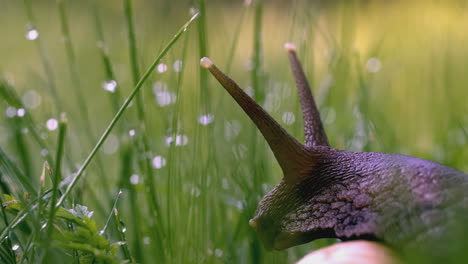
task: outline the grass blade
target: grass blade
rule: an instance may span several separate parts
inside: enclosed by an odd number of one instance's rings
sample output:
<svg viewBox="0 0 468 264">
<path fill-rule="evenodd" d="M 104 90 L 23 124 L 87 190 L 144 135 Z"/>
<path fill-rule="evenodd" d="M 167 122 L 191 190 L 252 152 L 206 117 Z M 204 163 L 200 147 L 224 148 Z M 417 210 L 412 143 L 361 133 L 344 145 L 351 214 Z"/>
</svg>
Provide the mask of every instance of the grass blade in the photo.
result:
<svg viewBox="0 0 468 264">
<path fill-rule="evenodd" d="M 49 214 L 48 218 L 45 242 L 48 248 L 49 243 L 51 240 L 54 228 L 53 227 L 54 219 L 57 207 L 55 205 L 57 198 L 59 194 L 59 185 L 61 178 L 61 166 L 63 154 L 64 153 L 65 137 L 68 123 L 66 117 L 64 113 L 62 113 L 60 120 L 58 140 L 56 155 L 56 163 L 55 167 L 53 171 L 52 188 L 52 194 L 51 198 Z M 47 255 L 48 249 L 46 249 L 45 260 Z"/>
<path fill-rule="evenodd" d="M 181 36 L 187 29 L 190 24 L 197 18 L 198 14 L 196 14 L 185 24 L 182 27 L 169 42 L 163 49 L 161 52 L 138 82 L 134 89 L 126 99 L 121 107 L 109 124 L 99 140 L 94 147 L 78 171 L 57 203 L 57 207 L 63 204 L 66 198 L 70 193 L 77 183 L 82 176 L 84 171 L 88 166 L 97 152 L 100 148 L 106 139 L 109 135 L 113 128 L 120 119 L 130 103 L 139 91 L 145 82 L 156 67 L 159 62 L 166 54 Z"/>
</svg>

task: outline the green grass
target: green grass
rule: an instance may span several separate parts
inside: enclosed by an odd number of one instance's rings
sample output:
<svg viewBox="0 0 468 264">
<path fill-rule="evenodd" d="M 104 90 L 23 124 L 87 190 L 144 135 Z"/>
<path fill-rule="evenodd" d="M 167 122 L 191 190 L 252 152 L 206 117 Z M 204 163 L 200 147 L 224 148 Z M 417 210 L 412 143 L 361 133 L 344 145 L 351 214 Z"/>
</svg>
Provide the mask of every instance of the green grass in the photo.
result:
<svg viewBox="0 0 468 264">
<path fill-rule="evenodd" d="M 26 109 L 25 116 L 0 114 L 0 184 L 1 202 L 8 202 L 8 207 L 1 209 L 0 258 L 2 263 L 68 262 L 81 263 L 126 261 L 141 263 L 280 263 L 293 262 L 314 249 L 336 241 L 322 240 L 279 252 L 266 252 L 248 222 L 253 215 L 260 198 L 280 180 L 281 172 L 266 143 L 245 115 L 199 64 L 200 57 L 209 56 L 255 97 L 291 133 L 302 140 L 301 114 L 287 57 L 282 47 L 285 42 L 295 42 L 319 104 L 330 141 L 336 148 L 359 151 L 377 151 L 407 154 L 436 161 L 466 171 L 468 154 L 467 84 L 468 36 L 465 4 L 458 1 L 415 3 L 396 2 L 390 3 L 349 1 L 319 5 L 309 1 L 296 1 L 292 4 L 254 1 L 250 4 L 224 1 L 96 1 L 77 4 L 71 1 L 0 2 L 0 29 L 5 38 L 0 41 L 0 113 Z M 179 29 L 190 17 L 190 7 L 201 13 L 192 26 Z M 38 29 L 39 39 L 27 40 L 24 36 L 27 27 Z M 113 80 L 118 85 L 113 93 L 103 91 L 102 84 Z M 295 122 L 287 126 L 282 119 L 285 112 L 294 112 Z M 48 130 L 45 124 L 50 117 L 58 120 L 56 130 Z M 31 90 L 42 98 L 39 106 L 31 106 Z M 199 117 L 214 118 L 209 124 L 200 125 Z M 160 166 L 153 166 L 154 157 L 162 157 Z M 47 177 L 40 179 L 45 161 L 49 164 L 44 171 Z M 67 123 L 59 118 L 61 112 L 67 113 Z"/>
</svg>

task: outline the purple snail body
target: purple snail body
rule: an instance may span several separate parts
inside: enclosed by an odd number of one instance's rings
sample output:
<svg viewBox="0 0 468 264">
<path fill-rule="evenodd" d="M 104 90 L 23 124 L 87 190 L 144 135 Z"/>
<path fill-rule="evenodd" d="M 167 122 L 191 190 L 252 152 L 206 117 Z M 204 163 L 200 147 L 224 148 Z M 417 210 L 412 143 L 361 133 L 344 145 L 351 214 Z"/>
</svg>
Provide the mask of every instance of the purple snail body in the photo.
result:
<svg viewBox="0 0 468 264">
<path fill-rule="evenodd" d="M 358 239 L 377 240 L 395 249 L 416 246 L 429 241 L 441 241 L 452 224 L 456 224 L 457 214 L 467 211 L 467 196 L 464 191 L 468 185 L 468 175 L 458 170 L 429 161 L 404 155 L 367 152 L 352 152 L 335 149 L 330 146 L 308 83 L 296 54 L 295 46 L 289 43 L 284 46 L 288 53 L 298 89 L 303 114 L 305 135 L 305 144 L 300 143 L 286 132 L 268 113 L 251 98 L 233 81 L 216 67 L 209 58 L 201 58 L 201 66 L 207 68 L 237 102 L 256 125 L 268 143 L 281 167 L 284 174 L 282 181 L 263 197 L 250 224 L 257 232 L 266 249 L 280 250 L 321 238 L 338 238 L 343 240 Z"/>
</svg>

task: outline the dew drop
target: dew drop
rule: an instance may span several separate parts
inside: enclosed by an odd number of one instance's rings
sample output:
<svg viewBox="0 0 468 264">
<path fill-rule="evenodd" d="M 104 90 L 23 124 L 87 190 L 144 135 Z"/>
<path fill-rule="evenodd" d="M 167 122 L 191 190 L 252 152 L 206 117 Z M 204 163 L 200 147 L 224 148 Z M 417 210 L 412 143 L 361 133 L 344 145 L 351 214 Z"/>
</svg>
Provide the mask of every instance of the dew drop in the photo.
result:
<svg viewBox="0 0 468 264">
<path fill-rule="evenodd" d="M 53 131 L 57 129 L 58 127 L 58 120 L 57 120 L 53 118 L 46 120 L 46 126 L 48 130 Z"/>
<path fill-rule="evenodd" d="M 239 121 L 235 120 L 233 120 L 225 122 L 225 126 L 224 133 L 226 139 L 229 140 L 233 139 L 239 135 L 241 130 L 241 125 Z"/>
<path fill-rule="evenodd" d="M 48 226 L 47 222 L 45 222 L 41 227 L 42 231 L 43 230 Z"/>
<path fill-rule="evenodd" d="M 199 116 L 198 120 L 200 124 L 205 125 L 205 126 L 208 125 L 213 122 L 214 118 L 215 117 L 211 114 L 205 114 L 207 115 L 203 115 Z"/>
<path fill-rule="evenodd" d="M 195 14 L 199 13 L 199 10 L 197 8 L 193 7 L 189 9 L 190 15 L 194 16 Z"/>
<path fill-rule="evenodd" d="M 295 121 L 295 117 L 294 113 L 290 112 L 285 112 L 282 116 L 282 120 L 284 124 L 289 125 L 293 124 Z"/>
<path fill-rule="evenodd" d="M 5 112 L 5 113 L 8 118 L 12 118 L 16 116 L 17 111 L 16 108 L 10 106 L 10 107 L 7 108 Z"/>
<path fill-rule="evenodd" d="M 237 145 L 233 145 L 232 150 L 233 153 L 236 160 L 241 160 L 245 158 L 247 151 L 247 147 L 245 145 L 241 144 Z"/>
<path fill-rule="evenodd" d="M 254 95 L 254 88 L 251 86 L 247 86 L 244 90 L 245 93 L 251 97 L 255 96 Z"/>
<path fill-rule="evenodd" d="M 104 153 L 109 155 L 114 153 L 118 150 L 119 146 L 119 141 L 118 137 L 112 134 L 110 135 L 109 135 L 103 146 L 103 151 Z"/>
<path fill-rule="evenodd" d="M 30 109 L 34 109 L 38 107 L 41 103 L 41 97 L 36 91 L 32 90 L 28 91 L 22 96 L 22 101 L 25 106 L 26 107 Z"/>
<path fill-rule="evenodd" d="M 334 123 L 336 118 L 336 110 L 335 112 L 334 108 L 325 108 L 324 111 L 322 111 L 324 118 L 321 120 L 324 120 L 324 123 L 328 125 Z"/>
<path fill-rule="evenodd" d="M 19 249 L 21 247 L 17 244 L 15 244 L 12 246 L 12 250 L 15 251 Z"/>
<path fill-rule="evenodd" d="M 116 91 L 117 83 L 115 80 L 109 80 L 111 81 L 104 82 L 102 86 L 104 90 L 110 92 L 110 93 L 114 93 Z"/>
<path fill-rule="evenodd" d="M 120 246 L 125 245 L 128 243 L 124 241 L 119 241 L 114 244 L 116 244 Z"/>
<path fill-rule="evenodd" d="M 176 60 L 173 64 L 173 68 L 175 72 L 181 72 L 182 70 L 183 63 L 182 60 Z"/>
<path fill-rule="evenodd" d="M 157 70 L 159 73 L 163 73 L 167 71 L 167 67 L 168 68 L 166 64 L 162 63 L 161 63 L 157 65 Z"/>
<path fill-rule="evenodd" d="M 125 233 L 127 230 L 127 228 L 125 227 L 123 228 L 122 229 L 122 233 Z"/>
<path fill-rule="evenodd" d="M 25 109 L 23 108 L 19 108 L 17 111 L 17 116 L 19 117 L 23 117 L 26 113 Z"/>
<path fill-rule="evenodd" d="M 239 200 L 239 201 L 236 202 L 236 206 L 239 210 L 243 210 L 244 206 L 243 202 Z"/>
<path fill-rule="evenodd" d="M 222 181 L 222 188 L 226 190 L 228 190 L 230 186 L 229 185 L 229 181 L 225 178 L 223 178 Z"/>
<path fill-rule="evenodd" d="M 188 144 L 188 137 L 185 135 L 176 135 L 175 140 L 175 145 L 178 146 L 184 146 Z"/>
<path fill-rule="evenodd" d="M 136 132 L 134 129 L 133 129 L 131 129 L 128 133 L 130 134 L 128 135 L 132 137 L 135 136 Z"/>
<path fill-rule="evenodd" d="M 36 40 L 39 36 L 39 32 L 35 28 L 31 28 L 27 30 L 25 35 L 26 39 L 31 40 Z"/>
<path fill-rule="evenodd" d="M 100 230 L 98 233 L 99 235 L 103 235 L 105 231 L 104 230 Z"/>
<path fill-rule="evenodd" d="M 151 241 L 150 237 L 145 236 L 143 239 L 143 243 L 146 245 L 149 245 Z"/>
<path fill-rule="evenodd" d="M 174 141 L 173 137 L 166 137 L 165 140 L 166 146 L 170 146 L 170 144 Z"/>
<path fill-rule="evenodd" d="M 191 193 L 191 195 L 195 197 L 199 197 L 201 193 L 200 189 L 194 186 L 192 186 Z"/>
<path fill-rule="evenodd" d="M 49 152 L 47 149 L 42 149 L 40 152 L 41 156 L 45 157 L 46 156 L 50 153 Z"/>
<path fill-rule="evenodd" d="M 153 92 L 155 96 L 156 102 L 158 105 L 162 106 L 166 106 L 172 104 L 176 102 L 176 97 L 175 93 L 169 91 L 167 86 L 165 83 L 161 82 L 155 82 L 153 85 Z"/>
<path fill-rule="evenodd" d="M 134 174 L 130 176 L 130 183 L 135 185 L 139 183 L 139 176 L 140 175 Z"/>
<path fill-rule="evenodd" d="M 175 102 L 176 98 L 175 94 L 172 93 L 167 91 L 163 91 L 165 92 L 160 92 L 156 93 L 156 101 L 158 105 L 162 106 L 166 106 L 171 104 Z"/>
<path fill-rule="evenodd" d="M 374 73 L 376 73 L 380 71 L 382 65 L 381 61 L 377 58 L 371 58 L 367 61 L 366 66 L 368 71 Z"/>
<path fill-rule="evenodd" d="M 244 65 L 245 69 L 249 71 L 253 70 L 255 65 L 253 61 L 251 60 L 247 60 Z"/>
<path fill-rule="evenodd" d="M 155 156 L 152 161 L 152 164 L 155 169 L 159 169 L 163 168 L 166 164 L 166 159 L 164 157 L 160 156 Z"/>
<path fill-rule="evenodd" d="M 214 255 L 219 258 L 221 258 L 223 255 L 223 251 L 221 249 L 217 248 L 214 250 Z"/>
</svg>

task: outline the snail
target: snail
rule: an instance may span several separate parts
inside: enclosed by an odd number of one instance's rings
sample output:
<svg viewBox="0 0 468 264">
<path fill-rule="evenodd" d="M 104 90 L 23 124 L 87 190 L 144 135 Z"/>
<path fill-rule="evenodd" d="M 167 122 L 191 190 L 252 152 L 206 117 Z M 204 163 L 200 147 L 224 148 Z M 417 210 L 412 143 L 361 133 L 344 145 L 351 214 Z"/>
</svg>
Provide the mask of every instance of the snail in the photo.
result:
<svg viewBox="0 0 468 264">
<path fill-rule="evenodd" d="M 296 53 L 295 44 L 288 43 L 284 45 L 288 54 L 297 85 L 304 124 L 305 144 L 301 144 L 274 120 L 270 115 L 227 76 L 208 58 L 204 57 L 200 61 L 201 66 L 208 69 L 211 73 L 235 100 L 254 123 L 268 143 L 284 174 L 281 182 L 262 198 L 254 216 L 249 223 L 257 232 L 265 248 L 271 250 L 282 250 L 320 238 L 337 238 L 343 240 L 363 239 L 382 242 L 392 248 L 400 249 L 405 247 L 416 248 L 432 240 L 435 244 L 443 240 L 459 215 L 466 215 L 468 202 L 464 190 L 468 190 L 468 175 L 456 169 L 430 161 L 405 155 L 369 152 L 353 152 L 335 149 L 330 146 L 316 105 L 307 80 Z"/>
</svg>

